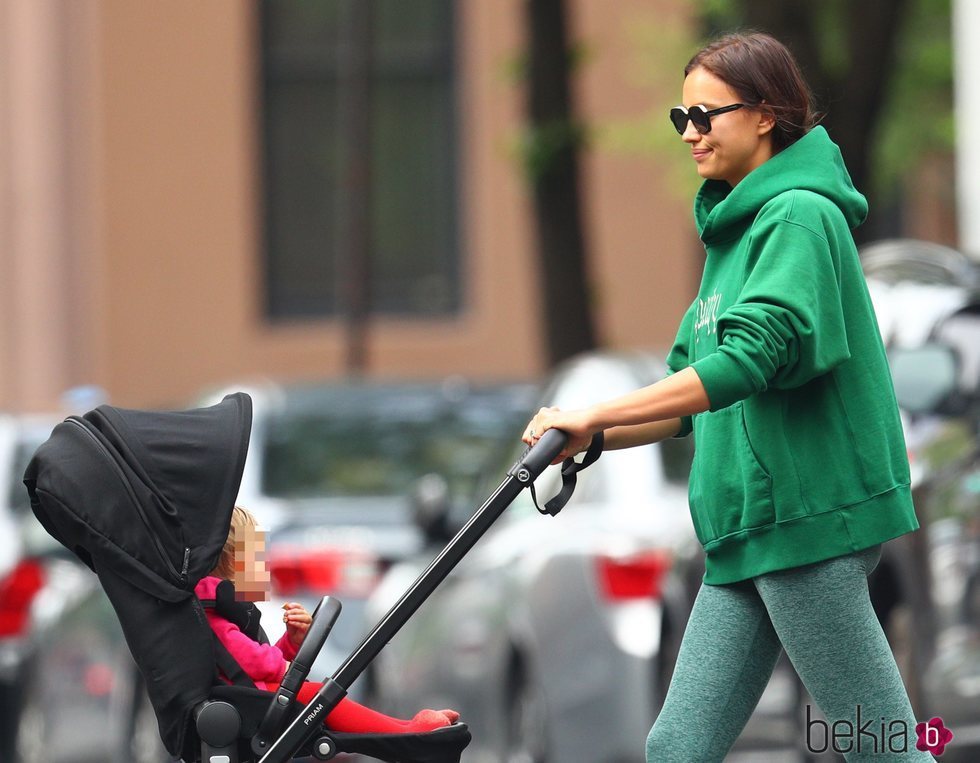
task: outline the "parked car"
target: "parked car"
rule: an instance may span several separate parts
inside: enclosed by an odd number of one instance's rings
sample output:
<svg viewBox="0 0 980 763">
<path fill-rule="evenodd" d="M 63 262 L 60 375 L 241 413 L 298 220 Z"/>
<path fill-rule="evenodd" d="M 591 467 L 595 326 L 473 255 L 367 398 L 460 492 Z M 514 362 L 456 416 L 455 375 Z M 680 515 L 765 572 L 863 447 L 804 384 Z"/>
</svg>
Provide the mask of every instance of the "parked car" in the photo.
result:
<svg viewBox="0 0 980 763">
<path fill-rule="evenodd" d="M 326 593 L 342 601 L 343 611 L 313 669 L 310 679 L 319 680 L 332 674 L 375 623 L 365 620 L 364 603 L 389 565 L 420 552 L 424 536 L 413 521 L 414 496 L 434 489 L 451 501 L 469 494 L 487 459 L 530 411 L 535 387 L 526 383 L 471 384 L 458 376 L 435 382 L 348 382 L 243 385 L 206 394 L 203 402 L 217 401 L 230 389 L 245 389 L 253 399 L 253 425 L 247 460 L 238 498 L 269 532 L 266 555 L 272 582 L 271 601 L 260 604 L 264 627 L 273 641 L 282 633 L 281 604 L 292 599 L 310 607 Z M 351 686 L 351 697 L 364 696 L 365 680 Z"/>
<path fill-rule="evenodd" d="M 51 415 L 24 416 L 0 415 L 0 692 L 0 759 L 14 763 L 133 763 L 163 763 L 170 760 L 159 739 L 155 719 L 116 618 L 94 574 L 46 534 L 31 514 L 27 493 L 21 481 L 29 459 L 62 416 Z"/>
<path fill-rule="evenodd" d="M 863 250 L 864 264 L 890 361 L 897 396 L 904 415 L 906 437 L 913 469 L 913 497 L 922 530 L 888 544 L 889 557 L 883 559 L 895 572 L 894 587 L 877 590 L 879 601 L 893 602 L 892 617 L 884 617 L 919 719 L 939 715 L 956 736 L 944 755 L 944 760 L 974 760 L 980 749 L 980 609 L 977 605 L 980 556 L 980 264 L 951 249 L 913 241 L 887 241 Z"/>
<path fill-rule="evenodd" d="M 377 703 L 391 712 L 403 714 L 418 706 L 455 707 L 470 726 L 475 737 L 465 756 L 472 763 L 642 760 L 643 742 L 667 685 L 696 584 L 703 569 L 687 505 L 687 479 L 691 460 L 690 439 L 675 439 L 657 445 L 607 453 L 580 475 L 572 499 L 557 518 L 538 515 L 528 492 L 522 493 L 374 662 L 372 674 Z M 663 376 L 664 366 L 650 355 L 587 355 L 560 369 L 541 398 L 562 408 L 578 406 L 600 397 L 628 391 Z M 449 506 L 442 533 L 430 531 L 430 547 L 421 556 L 391 568 L 369 603 L 370 620 L 381 616 L 408 586 L 448 536 L 445 530 L 460 526 L 480 498 L 489 494 L 518 455 L 525 418 L 510 430 L 510 443 L 465 513 Z M 557 491 L 557 469 L 551 467 L 535 484 L 542 501 Z"/>
<path fill-rule="evenodd" d="M 34 426 L 25 419 L 3 414 L 0 418 L 0 750 L 5 761 L 13 757 L 16 723 L 19 715 L 18 686 L 31 659 L 31 643 L 28 637 L 31 623 L 31 605 L 45 584 L 43 564 L 25 554 L 21 525 L 28 496 L 19 480 L 31 452 L 50 432 L 49 421 L 39 421 Z"/>
<path fill-rule="evenodd" d="M 927 563 L 922 576 L 929 593 L 928 609 L 916 613 L 927 627 L 919 627 L 920 640 L 916 645 L 921 672 L 920 697 L 922 716 L 940 715 L 957 736 L 957 742 L 948 748 L 950 759 L 973 760 L 980 749 L 980 297 L 937 323 L 927 342 L 918 347 L 895 349 L 892 361 L 900 400 L 911 414 L 909 445 L 919 464 L 920 477 L 914 491 L 917 511 L 926 531 Z"/>
</svg>

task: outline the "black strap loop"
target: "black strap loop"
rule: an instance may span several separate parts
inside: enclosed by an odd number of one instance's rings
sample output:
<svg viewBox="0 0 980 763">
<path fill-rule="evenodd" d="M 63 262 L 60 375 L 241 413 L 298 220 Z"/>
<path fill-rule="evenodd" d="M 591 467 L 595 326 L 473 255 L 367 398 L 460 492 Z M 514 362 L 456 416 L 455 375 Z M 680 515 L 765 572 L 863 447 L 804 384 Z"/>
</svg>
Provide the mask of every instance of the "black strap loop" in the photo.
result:
<svg viewBox="0 0 980 763">
<path fill-rule="evenodd" d="M 530 485 L 530 491 L 535 507 L 540 513 L 555 516 L 562 510 L 572 495 L 577 483 L 577 473 L 591 465 L 599 458 L 602 452 L 604 443 L 604 433 L 600 430 L 593 437 L 582 461 L 577 463 L 572 457 L 567 458 L 562 462 L 561 469 L 562 486 L 558 494 L 549 500 L 543 508 L 539 505 L 533 481 Z"/>
</svg>

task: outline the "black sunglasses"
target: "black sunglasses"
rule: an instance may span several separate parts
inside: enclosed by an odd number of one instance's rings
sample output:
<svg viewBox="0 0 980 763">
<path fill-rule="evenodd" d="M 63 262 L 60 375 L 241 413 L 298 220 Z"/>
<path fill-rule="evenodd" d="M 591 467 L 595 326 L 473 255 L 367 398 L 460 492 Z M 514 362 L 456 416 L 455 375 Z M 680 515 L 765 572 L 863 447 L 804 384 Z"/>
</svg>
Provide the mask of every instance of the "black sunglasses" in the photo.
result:
<svg viewBox="0 0 980 763">
<path fill-rule="evenodd" d="M 711 117 L 744 108 L 744 103 L 736 103 L 708 111 L 703 105 L 692 106 L 690 110 L 682 106 L 677 106 L 671 109 L 669 114 L 670 119 L 678 133 L 684 135 L 689 119 L 699 134 L 708 134 L 711 130 Z"/>
</svg>

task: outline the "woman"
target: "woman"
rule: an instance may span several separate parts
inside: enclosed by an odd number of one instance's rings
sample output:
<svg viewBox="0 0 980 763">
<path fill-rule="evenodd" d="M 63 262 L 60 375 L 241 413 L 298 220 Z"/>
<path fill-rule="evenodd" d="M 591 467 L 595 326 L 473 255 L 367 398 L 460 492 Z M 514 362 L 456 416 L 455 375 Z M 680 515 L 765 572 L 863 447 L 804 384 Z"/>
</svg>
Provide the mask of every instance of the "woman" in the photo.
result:
<svg viewBox="0 0 980 763">
<path fill-rule="evenodd" d="M 863 222 L 868 209 L 864 197 L 854 189 L 837 148 L 812 113 L 810 92 L 793 57 L 781 43 L 762 33 L 722 37 L 696 54 L 685 68 L 683 104 L 669 113 L 704 181 L 694 203 L 695 221 L 707 254 L 699 293 L 684 317 L 668 358 L 669 376 L 650 386 L 582 410 L 542 409 L 528 425 L 523 438 L 531 445 L 552 426 L 570 434 L 562 458 L 582 451 L 596 432 L 604 431 L 606 449 L 629 447 L 693 432 L 697 449 L 689 487 L 692 518 L 706 555 L 706 572 L 688 624 L 664 705 L 647 741 L 647 761 L 722 761 L 754 709 L 783 647 L 826 720 L 807 723 L 808 742 L 814 750 L 834 749 L 852 760 L 932 760 L 916 748 L 915 719 L 897 667 L 871 606 L 866 578 L 878 561 L 882 542 L 918 528 L 910 496 L 907 455 L 886 359 L 850 229 Z"/>
</svg>

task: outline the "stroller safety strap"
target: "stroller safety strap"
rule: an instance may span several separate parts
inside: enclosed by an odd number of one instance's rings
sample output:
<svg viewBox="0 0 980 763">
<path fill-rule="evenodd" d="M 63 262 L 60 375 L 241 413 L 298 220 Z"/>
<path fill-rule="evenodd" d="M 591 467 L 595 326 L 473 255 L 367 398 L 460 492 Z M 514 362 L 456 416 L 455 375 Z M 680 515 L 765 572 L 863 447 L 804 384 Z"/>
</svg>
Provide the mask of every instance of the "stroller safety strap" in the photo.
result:
<svg viewBox="0 0 980 763">
<path fill-rule="evenodd" d="M 562 486 L 558 494 L 549 500 L 543 508 L 539 505 L 533 481 L 529 486 L 533 502 L 539 513 L 555 516 L 562 510 L 572 495 L 577 483 L 577 473 L 592 465 L 601 455 L 604 443 L 604 433 L 600 431 L 594 435 L 582 461 L 577 463 L 572 457 L 564 459 L 561 469 Z"/>
<path fill-rule="evenodd" d="M 268 644 L 269 640 L 259 623 L 259 614 L 255 605 L 235 601 L 233 585 L 228 581 L 223 582 L 217 587 L 215 599 L 200 599 L 201 604 L 205 610 L 213 610 L 221 616 L 237 625 L 249 637 L 261 644 Z M 211 632 L 215 661 L 220 672 L 232 685 L 252 688 L 256 688 L 255 684 L 214 631 Z"/>
<path fill-rule="evenodd" d="M 213 639 L 214 654 L 216 664 L 221 673 L 235 686 L 240 686 L 250 688 L 256 688 L 256 685 L 229 651 L 221 642 L 215 633 Z"/>
</svg>

